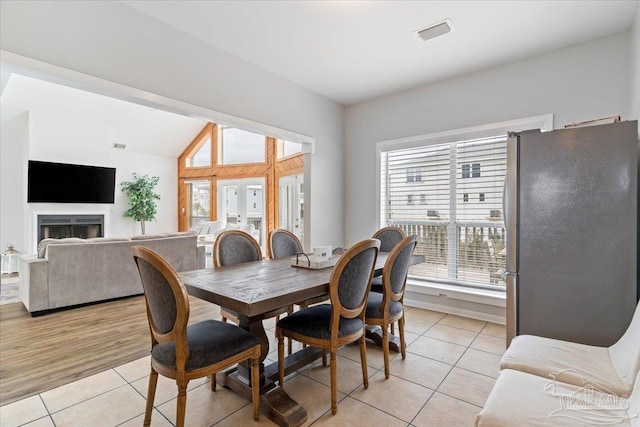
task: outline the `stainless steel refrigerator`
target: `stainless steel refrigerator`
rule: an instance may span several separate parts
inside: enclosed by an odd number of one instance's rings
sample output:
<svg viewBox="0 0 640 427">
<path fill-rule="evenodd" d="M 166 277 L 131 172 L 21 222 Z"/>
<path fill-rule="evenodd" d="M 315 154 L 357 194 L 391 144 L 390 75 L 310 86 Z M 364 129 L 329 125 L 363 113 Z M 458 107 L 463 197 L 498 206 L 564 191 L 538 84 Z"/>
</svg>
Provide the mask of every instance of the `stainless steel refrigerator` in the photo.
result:
<svg viewBox="0 0 640 427">
<path fill-rule="evenodd" d="M 507 346 L 515 335 L 529 334 L 599 346 L 609 346 L 621 336 L 630 322 L 638 298 L 637 267 L 637 147 L 638 135 L 637 120 L 617 123 L 545 132 L 529 131 L 509 134 L 507 145 L 507 170 L 504 202 L 506 233 Z"/>
</svg>

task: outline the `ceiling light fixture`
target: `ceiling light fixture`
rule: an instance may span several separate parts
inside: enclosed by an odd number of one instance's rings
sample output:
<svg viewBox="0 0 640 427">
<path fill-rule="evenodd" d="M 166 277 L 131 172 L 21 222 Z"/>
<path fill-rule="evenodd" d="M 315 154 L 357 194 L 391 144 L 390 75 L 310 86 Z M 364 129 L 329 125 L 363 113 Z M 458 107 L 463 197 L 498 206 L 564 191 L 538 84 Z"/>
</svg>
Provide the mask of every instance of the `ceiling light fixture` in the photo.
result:
<svg viewBox="0 0 640 427">
<path fill-rule="evenodd" d="M 118 149 L 122 149 L 123 151 L 126 147 L 126 144 L 113 143 L 113 148 Z"/>
<path fill-rule="evenodd" d="M 454 28 L 450 19 L 445 19 L 445 20 L 435 24 L 415 31 L 420 38 L 424 41 L 446 34 L 452 31 Z"/>
</svg>

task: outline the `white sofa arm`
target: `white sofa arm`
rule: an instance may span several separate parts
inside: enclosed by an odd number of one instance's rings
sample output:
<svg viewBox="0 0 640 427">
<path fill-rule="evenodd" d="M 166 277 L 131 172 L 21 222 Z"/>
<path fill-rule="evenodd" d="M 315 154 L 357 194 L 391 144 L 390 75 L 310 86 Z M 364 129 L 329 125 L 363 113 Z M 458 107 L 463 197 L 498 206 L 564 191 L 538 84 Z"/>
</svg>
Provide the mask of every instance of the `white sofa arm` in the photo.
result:
<svg viewBox="0 0 640 427">
<path fill-rule="evenodd" d="M 38 258 L 34 253 L 33 255 L 21 255 L 19 263 L 19 292 L 20 298 L 29 312 L 35 312 L 45 310 L 49 308 L 48 271 L 49 263 L 47 259 Z"/>
</svg>

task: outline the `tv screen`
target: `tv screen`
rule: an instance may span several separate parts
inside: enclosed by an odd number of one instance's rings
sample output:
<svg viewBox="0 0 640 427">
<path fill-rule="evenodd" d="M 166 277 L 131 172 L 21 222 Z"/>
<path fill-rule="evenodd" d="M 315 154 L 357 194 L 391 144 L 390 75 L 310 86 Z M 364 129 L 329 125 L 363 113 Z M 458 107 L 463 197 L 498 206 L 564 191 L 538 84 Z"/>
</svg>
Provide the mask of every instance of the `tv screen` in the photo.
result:
<svg viewBox="0 0 640 427">
<path fill-rule="evenodd" d="M 35 161 L 30 160 L 28 167 L 28 202 L 75 203 L 114 203 L 115 177 L 115 168 Z"/>
</svg>

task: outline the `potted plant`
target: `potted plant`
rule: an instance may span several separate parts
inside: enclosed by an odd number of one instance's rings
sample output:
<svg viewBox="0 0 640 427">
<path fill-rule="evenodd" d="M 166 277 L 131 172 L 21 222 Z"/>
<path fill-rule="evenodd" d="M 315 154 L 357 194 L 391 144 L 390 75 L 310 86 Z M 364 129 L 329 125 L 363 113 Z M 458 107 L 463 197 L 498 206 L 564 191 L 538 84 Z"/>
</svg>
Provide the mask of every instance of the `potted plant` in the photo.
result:
<svg viewBox="0 0 640 427">
<path fill-rule="evenodd" d="M 122 191 L 126 194 L 129 200 L 129 209 L 124 212 L 124 217 L 130 217 L 137 221 L 140 221 L 142 234 L 145 235 L 145 222 L 155 220 L 157 209 L 156 200 L 160 199 L 159 195 L 153 191 L 160 179 L 156 176 L 150 177 L 146 175 L 140 176 L 134 172 L 132 181 L 123 181 L 120 183 Z"/>
</svg>

